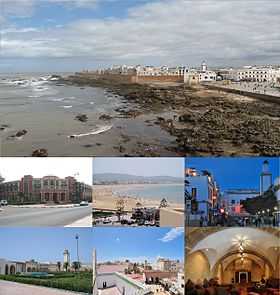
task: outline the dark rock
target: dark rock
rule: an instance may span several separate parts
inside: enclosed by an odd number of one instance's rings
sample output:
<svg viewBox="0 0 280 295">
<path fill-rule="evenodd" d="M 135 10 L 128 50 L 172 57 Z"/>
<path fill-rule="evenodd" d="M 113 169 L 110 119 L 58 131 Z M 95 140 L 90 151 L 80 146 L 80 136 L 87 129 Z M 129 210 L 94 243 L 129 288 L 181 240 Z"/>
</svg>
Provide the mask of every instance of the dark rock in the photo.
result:
<svg viewBox="0 0 280 295">
<path fill-rule="evenodd" d="M 38 149 L 32 152 L 32 157 L 46 157 L 48 156 L 48 152 L 47 149 L 41 148 L 43 149 Z"/>
<path fill-rule="evenodd" d="M 126 149 L 121 145 L 119 147 L 119 152 L 121 153 L 125 152 Z"/>
<path fill-rule="evenodd" d="M 192 123 L 195 122 L 195 121 L 194 117 L 190 114 L 185 113 L 185 114 L 179 116 L 178 120 L 180 121 L 178 122 L 188 122 Z"/>
<path fill-rule="evenodd" d="M 83 122 L 87 122 L 88 120 L 88 116 L 85 114 L 80 114 L 76 116 L 75 119 L 80 121 Z"/>
<path fill-rule="evenodd" d="M 101 120 L 111 120 L 112 118 L 113 117 L 107 114 L 103 114 L 98 118 Z"/>
<path fill-rule="evenodd" d="M 27 130 L 24 129 L 19 131 L 15 134 L 15 137 L 20 137 L 26 134 L 27 134 Z"/>
</svg>

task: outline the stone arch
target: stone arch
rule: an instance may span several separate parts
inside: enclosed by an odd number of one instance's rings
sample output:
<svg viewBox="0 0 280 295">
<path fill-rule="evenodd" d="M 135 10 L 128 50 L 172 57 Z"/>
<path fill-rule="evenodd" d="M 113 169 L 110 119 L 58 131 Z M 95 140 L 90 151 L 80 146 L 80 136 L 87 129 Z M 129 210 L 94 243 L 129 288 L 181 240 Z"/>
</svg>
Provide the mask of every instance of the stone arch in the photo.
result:
<svg viewBox="0 0 280 295">
<path fill-rule="evenodd" d="M 232 251 L 224 255 L 220 258 L 218 260 L 215 264 L 211 270 L 211 277 L 216 277 L 220 275 L 220 269 L 219 269 L 223 260 L 231 256 L 236 255 L 239 253 L 236 251 Z M 274 270 L 273 266 L 269 260 L 264 256 L 254 251 L 250 250 L 251 251 L 246 251 L 245 255 L 246 254 L 250 254 L 256 257 L 260 258 L 264 261 L 265 265 L 264 266 L 263 265 L 264 269 L 268 267 L 270 274 L 272 274 Z M 250 260 L 254 263 L 260 268 L 262 268 L 261 267 L 258 262 L 256 262 L 251 256 Z M 228 264 L 226 268 L 227 269 L 235 260 L 234 260 Z"/>
<path fill-rule="evenodd" d="M 275 276 L 276 278 L 279 276 L 280 270 L 280 252 L 279 252 L 276 262 L 276 266 L 274 274 L 274 278 Z"/>
<path fill-rule="evenodd" d="M 14 265 L 11 265 L 10 268 L 10 274 L 13 275 L 16 273 L 16 269 Z"/>
<path fill-rule="evenodd" d="M 193 281 L 195 283 L 203 278 L 209 279 L 211 275 L 209 261 L 207 257 L 202 251 L 198 250 L 188 255 L 186 261 L 186 271 L 185 276 L 187 280 L 189 279 Z"/>
<path fill-rule="evenodd" d="M 27 270 L 27 272 L 31 272 L 32 271 L 31 267 L 28 267 Z"/>
<path fill-rule="evenodd" d="M 9 273 L 9 267 L 6 263 L 5 268 L 5 275 L 8 275 Z"/>
<path fill-rule="evenodd" d="M 32 272 L 35 272 L 36 270 L 34 266 L 32 269 Z"/>
</svg>

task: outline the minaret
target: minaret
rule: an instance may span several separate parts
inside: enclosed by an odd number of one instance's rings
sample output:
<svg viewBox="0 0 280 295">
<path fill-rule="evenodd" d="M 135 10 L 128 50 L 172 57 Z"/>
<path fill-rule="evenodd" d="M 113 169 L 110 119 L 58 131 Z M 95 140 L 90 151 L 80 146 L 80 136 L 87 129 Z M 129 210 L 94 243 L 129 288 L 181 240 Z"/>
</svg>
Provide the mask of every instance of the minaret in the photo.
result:
<svg viewBox="0 0 280 295">
<path fill-rule="evenodd" d="M 270 171 L 269 170 L 269 163 L 266 159 L 263 163 L 262 168 L 262 173 L 260 175 L 260 195 L 262 195 L 271 187 L 272 183 L 272 175 Z"/>
<path fill-rule="evenodd" d="M 201 70 L 202 72 L 206 72 L 207 70 L 207 65 L 205 61 L 203 61 L 201 65 Z"/>
<path fill-rule="evenodd" d="M 66 248 L 63 253 L 63 257 L 64 257 L 63 261 L 64 263 L 68 263 L 68 264 L 70 268 L 70 254 L 68 250 Z"/>
<path fill-rule="evenodd" d="M 96 253 L 96 249 L 94 249 L 93 252 L 93 295 L 97 295 L 98 294 L 97 281 L 97 262 Z"/>
</svg>

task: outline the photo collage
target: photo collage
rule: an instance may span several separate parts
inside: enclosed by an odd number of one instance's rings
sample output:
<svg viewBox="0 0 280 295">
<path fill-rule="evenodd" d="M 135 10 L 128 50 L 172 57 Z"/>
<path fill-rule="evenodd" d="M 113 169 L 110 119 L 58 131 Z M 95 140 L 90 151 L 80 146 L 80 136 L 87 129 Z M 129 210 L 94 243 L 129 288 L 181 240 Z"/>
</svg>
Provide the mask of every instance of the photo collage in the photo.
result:
<svg viewBox="0 0 280 295">
<path fill-rule="evenodd" d="M 0 0 L 0 295 L 280 295 L 280 1 L 276 0 Z"/>
</svg>

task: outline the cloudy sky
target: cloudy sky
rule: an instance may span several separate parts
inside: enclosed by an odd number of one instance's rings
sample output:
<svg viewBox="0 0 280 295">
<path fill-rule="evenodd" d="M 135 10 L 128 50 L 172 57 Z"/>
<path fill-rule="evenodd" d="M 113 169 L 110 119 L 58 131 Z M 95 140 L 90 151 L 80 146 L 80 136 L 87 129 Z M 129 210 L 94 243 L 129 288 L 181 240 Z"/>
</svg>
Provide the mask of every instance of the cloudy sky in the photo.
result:
<svg viewBox="0 0 280 295">
<path fill-rule="evenodd" d="M 65 157 L 61 158 L 57 157 L 42 158 L 30 157 L 12 157 L 0 157 L 0 174 L 6 181 L 10 181 L 19 180 L 25 175 L 32 175 L 35 177 L 42 177 L 48 175 L 54 175 L 60 177 L 74 176 L 76 178 L 80 181 L 90 184 L 92 183 L 92 158 L 82 157 L 81 158 L 77 157 Z"/>
<path fill-rule="evenodd" d="M 246 64 L 279 64 L 280 33 L 279 26 L 280 2 L 273 0 L 252 0 L 248 1 L 230 0 L 0 0 L 1 45 L 0 50 L 0 71 L 69 71 L 107 66 L 114 64 L 155 64 L 198 66 L 204 58 L 209 65 L 216 66 L 230 65 L 235 66 Z"/>
</svg>

